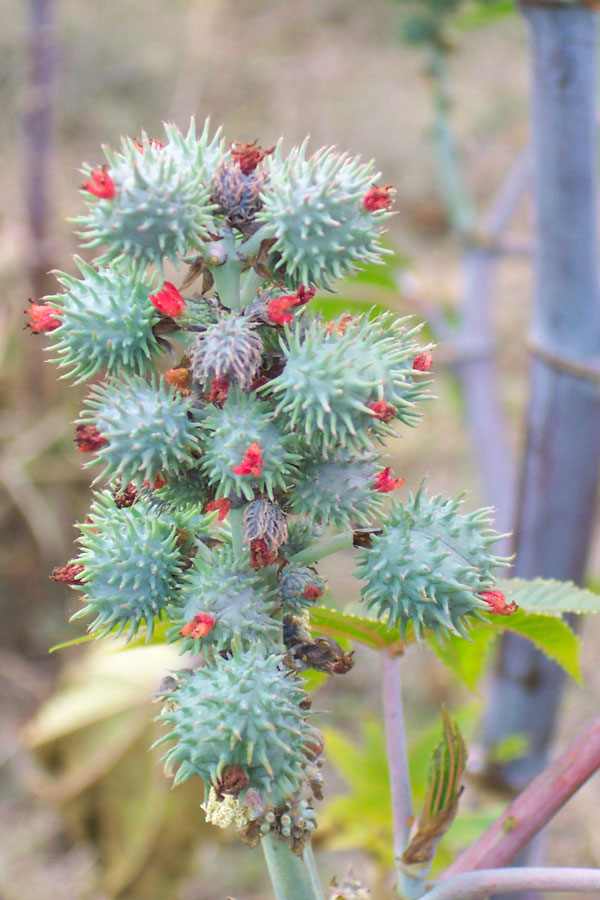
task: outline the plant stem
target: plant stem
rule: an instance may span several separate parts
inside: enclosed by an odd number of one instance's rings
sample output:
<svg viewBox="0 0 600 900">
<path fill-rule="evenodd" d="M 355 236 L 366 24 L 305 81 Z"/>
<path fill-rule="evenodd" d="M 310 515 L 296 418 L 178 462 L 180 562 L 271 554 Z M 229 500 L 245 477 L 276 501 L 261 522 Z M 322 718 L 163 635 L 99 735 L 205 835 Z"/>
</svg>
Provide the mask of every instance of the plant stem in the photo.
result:
<svg viewBox="0 0 600 900">
<path fill-rule="evenodd" d="M 235 311 L 241 311 L 240 280 L 242 269 L 242 263 L 237 259 L 235 237 L 231 228 L 224 229 L 222 242 L 227 254 L 227 260 L 222 264 L 210 268 L 214 279 L 214 288 L 222 304 L 226 307 Z"/>
<path fill-rule="evenodd" d="M 460 855 L 442 875 L 443 879 L 472 870 L 507 865 L 555 815 L 558 811 L 589 777 L 600 768 L 600 717 L 592 725 L 574 739 L 565 752 L 528 786 L 499 819 L 490 826 L 479 839 Z"/>
<path fill-rule="evenodd" d="M 464 873 L 434 886 L 426 895 L 427 900 L 478 900 L 496 892 L 510 892 L 530 890 L 537 891 L 555 891 L 596 892 L 600 891 L 600 869 L 537 867 L 519 867 L 510 869 L 488 869 L 480 871 Z"/>
<path fill-rule="evenodd" d="M 241 300 L 241 308 L 244 309 L 254 298 L 264 278 L 253 269 L 249 269 L 242 277 Z"/>
<path fill-rule="evenodd" d="M 337 552 L 349 549 L 353 547 L 353 532 L 348 532 L 327 537 L 315 542 L 305 549 L 291 557 L 289 561 L 301 565 L 309 565 Z"/>
<path fill-rule="evenodd" d="M 401 868 L 401 857 L 407 845 L 410 827 L 409 822 L 413 814 L 412 800 L 404 722 L 399 662 L 397 658 L 384 651 L 381 655 L 382 661 L 382 683 L 383 705 L 393 816 L 394 856 L 397 872 L 399 892 L 404 893 L 404 874 Z"/>
<path fill-rule="evenodd" d="M 269 236 L 267 226 L 263 225 L 238 246 L 237 251 L 237 257 L 243 262 L 254 257 L 259 253 L 262 242 Z"/>
<path fill-rule="evenodd" d="M 275 839 L 270 835 L 266 835 L 261 842 L 267 866 L 277 900 L 323 900 L 323 895 L 314 868 L 314 862 L 310 846 L 305 849 L 304 858 L 294 855 L 286 844 Z"/>
</svg>

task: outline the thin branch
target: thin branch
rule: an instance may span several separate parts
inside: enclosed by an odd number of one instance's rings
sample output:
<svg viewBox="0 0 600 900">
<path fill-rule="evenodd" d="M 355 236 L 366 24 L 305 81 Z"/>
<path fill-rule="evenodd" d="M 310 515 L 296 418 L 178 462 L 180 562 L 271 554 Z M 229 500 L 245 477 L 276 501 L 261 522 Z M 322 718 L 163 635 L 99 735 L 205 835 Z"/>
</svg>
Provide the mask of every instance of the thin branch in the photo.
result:
<svg viewBox="0 0 600 900">
<path fill-rule="evenodd" d="M 481 871 L 464 873 L 437 885 L 426 894 L 427 900 L 478 900 L 493 894 L 528 890 L 541 891 L 600 892 L 600 869 L 536 867 L 519 867 L 510 869 L 488 869 Z"/>
<path fill-rule="evenodd" d="M 528 786 L 497 821 L 488 828 L 480 838 L 458 857 L 441 877 L 445 879 L 457 874 L 485 868 L 507 865 L 555 815 L 558 811 L 589 777 L 600 768 L 600 717 L 574 740 L 565 752 Z"/>
<path fill-rule="evenodd" d="M 400 866 L 402 854 L 407 845 L 413 811 L 404 721 L 399 660 L 388 653 L 384 651 L 381 655 L 382 661 L 382 682 L 383 704 L 393 817 L 394 854 L 400 882 L 402 874 Z"/>
</svg>

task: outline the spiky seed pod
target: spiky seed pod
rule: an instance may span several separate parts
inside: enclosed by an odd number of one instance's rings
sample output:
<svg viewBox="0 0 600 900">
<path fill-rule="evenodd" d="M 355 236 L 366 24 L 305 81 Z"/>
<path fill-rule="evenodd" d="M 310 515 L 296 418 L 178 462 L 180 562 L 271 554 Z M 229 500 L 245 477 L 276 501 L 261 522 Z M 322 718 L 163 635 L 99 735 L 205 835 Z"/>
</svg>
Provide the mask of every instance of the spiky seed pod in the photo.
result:
<svg viewBox="0 0 600 900">
<path fill-rule="evenodd" d="M 233 493 L 244 496 L 248 500 L 254 499 L 255 490 L 272 498 L 276 489 L 284 489 L 297 458 L 290 448 L 294 438 L 291 434 L 283 435 L 276 426 L 270 407 L 251 394 L 247 395 L 236 389 L 230 389 L 227 399 L 221 409 L 214 407 L 208 411 L 202 422 L 202 442 L 204 449 L 202 465 L 211 485 L 215 487 L 218 496 L 228 496 Z M 244 473 L 243 464 L 250 448 L 258 448 L 260 455 L 258 467 L 248 466 L 245 474 L 237 474 L 234 469 Z"/>
<path fill-rule="evenodd" d="M 210 118 L 206 118 L 199 138 L 197 134 L 195 117 L 192 116 L 187 134 L 183 135 L 176 125 L 167 123 L 164 128 L 168 143 L 166 147 L 175 161 L 183 167 L 188 167 L 198 172 L 203 182 L 208 185 L 211 181 L 219 164 L 230 158 L 230 153 L 225 148 L 225 142 L 222 135 L 222 127 L 218 127 L 211 140 L 210 135 Z M 146 137 L 142 141 L 145 147 Z"/>
<path fill-rule="evenodd" d="M 170 641 L 181 640 L 181 652 L 189 651 L 197 653 L 204 647 L 211 646 L 221 649 L 230 647 L 237 633 L 243 646 L 276 642 L 281 628 L 269 615 L 274 608 L 273 592 L 247 563 L 236 560 L 230 548 L 218 548 L 208 554 L 198 554 L 181 583 L 177 609 L 172 611 L 172 617 L 177 624 L 169 633 Z M 203 616 L 209 616 L 213 621 L 212 625 Z M 202 621 L 195 617 L 203 613 Z"/>
<path fill-rule="evenodd" d="M 394 408 L 396 418 L 407 425 L 416 425 L 422 416 L 415 405 L 427 396 L 424 385 L 416 383 L 411 365 L 412 359 L 419 348 L 413 339 L 417 328 L 408 329 L 405 322 L 384 314 L 371 321 L 365 316 L 355 318 L 342 329 L 336 327 L 342 320 L 334 322 L 332 328 L 325 329 L 320 321 L 314 319 L 302 329 L 286 328 L 285 342 L 282 348 L 287 363 L 281 374 L 260 389 L 273 394 L 276 399 L 276 413 L 288 415 L 291 428 L 303 433 L 314 455 L 332 456 L 340 447 L 359 454 L 372 447 L 372 438 L 395 433 L 390 424 L 377 417 L 371 406 L 381 399 Z"/>
<path fill-rule="evenodd" d="M 198 436 L 199 425 L 190 418 L 193 400 L 173 391 L 163 382 L 157 385 L 155 378 L 149 383 L 135 375 L 124 381 L 110 381 L 94 386 L 86 400 L 89 413 L 83 414 L 80 422 L 94 424 L 107 442 L 98 452 L 92 463 L 104 463 L 103 475 L 119 478 L 125 483 L 133 482 L 140 487 L 146 480 L 152 485 L 158 473 L 168 476 L 178 473 L 194 463 L 193 451 L 199 451 Z"/>
<path fill-rule="evenodd" d="M 167 480 L 164 486 L 154 491 L 153 495 L 157 501 L 172 509 L 183 510 L 192 508 L 197 511 L 203 510 L 209 500 L 209 495 L 206 477 L 199 467 L 199 460 L 192 466 L 179 470 L 176 477 Z"/>
<path fill-rule="evenodd" d="M 488 607 L 476 594 L 494 585 L 493 568 L 506 564 L 508 560 L 494 556 L 490 548 L 501 536 L 489 528 L 492 510 L 486 508 L 467 514 L 458 513 L 461 499 L 445 500 L 439 495 L 428 499 L 422 489 L 404 505 L 396 504 L 380 536 L 373 536 L 371 548 L 364 551 L 357 570 L 358 577 L 366 581 L 361 598 L 391 625 L 399 626 L 404 637 L 408 623 L 412 622 L 417 640 L 421 640 L 425 631 L 433 630 L 440 638 L 446 631 L 466 635 L 467 620 Z"/>
<path fill-rule="evenodd" d="M 309 517 L 301 517 L 297 519 L 288 521 L 288 539 L 282 548 L 282 552 L 287 559 L 300 552 L 322 537 L 324 531 L 324 527 L 311 521 Z"/>
<path fill-rule="evenodd" d="M 111 374 L 121 370 L 142 374 L 150 367 L 152 354 L 160 349 L 152 327 L 157 318 L 156 311 L 149 299 L 151 288 L 147 281 L 107 269 L 97 271 L 76 256 L 75 261 L 83 276 L 81 280 L 62 272 L 55 273 L 59 282 L 66 288 L 65 293 L 46 298 L 60 310 L 60 326 L 48 333 L 59 355 L 54 361 L 79 383 L 88 379 L 104 368 Z"/>
<path fill-rule="evenodd" d="M 208 157 L 214 155 L 214 142 L 209 142 L 206 126 L 201 139 L 196 139 L 193 125 L 185 139 L 172 125 L 167 131 L 169 142 L 163 146 L 144 137 L 142 143 L 126 138 L 122 140 L 121 152 L 113 152 L 106 146 L 104 150 L 114 188 L 114 196 L 100 199 L 88 190 L 85 194 L 89 212 L 73 220 L 83 228 L 80 234 L 89 248 L 107 247 L 96 262 L 117 264 L 128 258 L 142 268 L 150 263 L 160 266 L 165 258 L 177 264 L 179 256 L 200 249 L 214 227 L 213 209 L 207 184 L 211 165 L 207 163 Z M 87 167 L 83 172 L 88 175 L 91 170 Z"/>
<path fill-rule="evenodd" d="M 296 613 L 305 608 L 309 608 L 322 593 L 325 583 L 315 569 L 305 566 L 290 564 L 283 567 L 279 574 L 279 596 L 283 604 L 284 612 Z"/>
<path fill-rule="evenodd" d="M 211 198 L 217 209 L 218 213 L 224 215 L 232 226 L 242 228 L 251 223 L 262 206 L 261 192 L 266 184 L 266 174 L 262 166 L 247 174 L 243 173 L 239 163 L 231 161 L 225 161 L 218 166 L 211 182 Z"/>
<path fill-rule="evenodd" d="M 178 687 L 172 696 L 177 708 L 166 710 L 160 717 L 172 730 L 158 742 L 174 741 L 165 756 L 167 774 L 174 773 L 174 783 L 178 784 L 197 774 L 203 778 L 207 792 L 210 786 L 217 787 L 227 767 L 239 766 L 247 778 L 247 786 L 239 795 L 241 801 L 249 789 L 258 790 L 265 805 L 279 806 L 300 788 L 308 761 L 303 750 L 311 730 L 301 706 L 306 698 L 298 680 L 286 677 L 279 654 L 266 654 L 263 647 L 242 648 L 238 642 L 234 642 L 230 658 L 225 659 L 218 654 L 203 667 L 180 677 Z"/>
<path fill-rule="evenodd" d="M 374 454 L 366 454 L 356 457 L 349 453 L 340 452 L 335 459 L 328 461 L 310 461 L 300 469 L 294 479 L 294 487 L 287 502 L 291 513 L 303 516 L 311 523 L 325 526 L 332 525 L 342 530 L 350 530 L 358 526 L 369 526 L 380 512 L 384 502 L 382 495 L 373 488 L 377 467 L 373 460 Z"/>
<path fill-rule="evenodd" d="M 230 382 L 236 383 L 245 391 L 249 388 L 260 366 L 262 353 L 262 341 L 255 329 L 256 325 L 246 317 L 233 314 L 222 316 L 219 320 L 198 334 L 188 351 L 190 358 L 193 376 L 198 383 L 204 384 L 213 379 L 225 378 Z"/>
<path fill-rule="evenodd" d="M 258 498 L 247 504 L 244 510 L 243 521 L 243 537 L 245 542 L 249 544 L 253 541 L 263 539 L 270 550 L 277 551 L 280 546 L 285 543 L 288 537 L 287 517 L 279 505 L 265 498 Z"/>
<path fill-rule="evenodd" d="M 183 561 L 178 547 L 176 524 L 167 516 L 159 515 L 139 499 L 133 506 L 119 508 L 109 491 L 97 494 L 91 509 L 90 521 L 80 526 L 82 534 L 79 540 L 82 550 L 76 562 L 85 566 L 74 587 L 85 592 L 86 605 L 73 618 L 94 614 L 96 617 L 89 627 L 90 632 L 103 636 L 116 628 L 118 635 L 128 628 L 130 638 L 134 636 L 142 624 L 146 626 L 148 640 L 152 636 L 155 617 L 161 619 L 176 591 Z"/>
<path fill-rule="evenodd" d="M 333 281 L 351 273 L 361 264 L 380 261 L 382 250 L 378 242 L 383 222 L 391 214 L 385 210 L 370 212 L 364 206 L 364 198 L 372 184 L 379 176 L 372 163 L 362 164 L 358 158 L 336 152 L 334 148 L 323 148 L 307 158 L 307 140 L 299 147 L 293 148 L 286 160 L 282 158 L 280 145 L 266 163 L 268 182 L 263 191 L 263 206 L 256 218 L 264 223 L 275 241 L 272 251 L 280 257 L 275 267 L 275 273 L 293 287 L 311 284 L 329 289 Z"/>
</svg>

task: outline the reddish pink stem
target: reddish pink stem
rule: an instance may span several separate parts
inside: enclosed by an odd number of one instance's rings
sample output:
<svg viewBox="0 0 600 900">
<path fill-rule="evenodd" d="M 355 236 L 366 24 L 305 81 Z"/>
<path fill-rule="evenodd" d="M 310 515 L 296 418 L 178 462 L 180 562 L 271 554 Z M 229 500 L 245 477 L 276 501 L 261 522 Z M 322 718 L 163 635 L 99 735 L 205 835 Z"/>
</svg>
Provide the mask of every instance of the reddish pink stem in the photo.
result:
<svg viewBox="0 0 600 900">
<path fill-rule="evenodd" d="M 509 807 L 501 817 L 444 872 L 442 878 L 474 870 L 506 866 L 554 816 L 557 812 L 590 776 L 600 768 L 600 717 L 573 741 L 563 755 L 534 780 Z"/>
</svg>

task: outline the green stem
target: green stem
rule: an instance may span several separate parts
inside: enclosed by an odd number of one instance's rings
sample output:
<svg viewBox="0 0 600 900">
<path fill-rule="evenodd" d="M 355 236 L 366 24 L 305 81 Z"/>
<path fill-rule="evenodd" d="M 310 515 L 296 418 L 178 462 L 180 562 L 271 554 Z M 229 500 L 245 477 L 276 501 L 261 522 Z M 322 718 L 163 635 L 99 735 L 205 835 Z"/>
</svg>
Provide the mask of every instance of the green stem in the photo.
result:
<svg viewBox="0 0 600 900">
<path fill-rule="evenodd" d="M 304 858 L 294 855 L 286 844 L 275 839 L 270 835 L 266 835 L 261 842 L 267 866 L 275 894 L 276 900 L 323 900 L 323 894 L 314 869 L 314 863 L 310 846 L 305 849 Z"/>
<path fill-rule="evenodd" d="M 237 560 L 243 555 L 243 542 L 242 527 L 244 510 L 244 506 L 236 509 L 231 509 L 229 514 L 230 522 L 232 549 Z"/>
<path fill-rule="evenodd" d="M 262 242 L 266 239 L 272 236 L 267 226 L 265 224 L 243 242 L 239 246 L 237 252 L 238 259 L 244 262 L 254 257 L 259 253 Z"/>
<path fill-rule="evenodd" d="M 474 230 L 475 218 L 471 201 L 463 178 L 459 160 L 459 155 L 448 114 L 451 103 L 448 91 L 445 53 L 440 47 L 434 47 L 431 52 L 430 67 L 434 108 L 433 141 L 438 170 L 440 191 L 452 228 L 465 239 Z"/>
<path fill-rule="evenodd" d="M 305 549 L 292 556 L 289 561 L 296 564 L 307 565 L 314 563 L 328 556 L 340 551 L 349 549 L 353 547 L 353 540 L 354 536 L 352 532 L 338 534 L 324 538 L 322 540 L 315 542 Z"/>
<path fill-rule="evenodd" d="M 210 267 L 214 280 L 214 288 L 219 297 L 220 302 L 227 308 L 237 311 L 241 311 L 240 281 L 243 265 L 237 258 L 235 236 L 231 229 L 225 229 L 221 243 L 224 247 L 227 255 L 226 261 L 221 265 Z"/>
<path fill-rule="evenodd" d="M 254 298 L 260 286 L 264 279 L 253 269 L 249 269 L 242 277 L 241 300 L 241 308 L 244 309 Z"/>
</svg>

